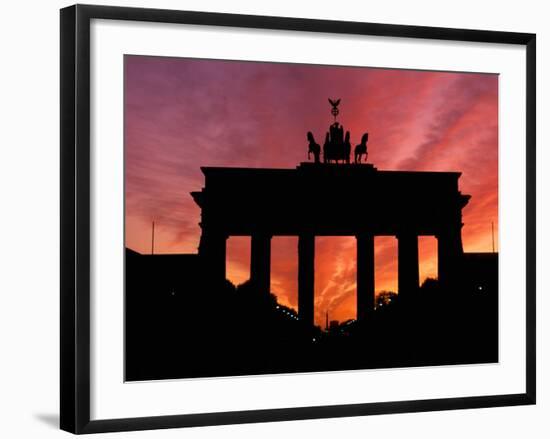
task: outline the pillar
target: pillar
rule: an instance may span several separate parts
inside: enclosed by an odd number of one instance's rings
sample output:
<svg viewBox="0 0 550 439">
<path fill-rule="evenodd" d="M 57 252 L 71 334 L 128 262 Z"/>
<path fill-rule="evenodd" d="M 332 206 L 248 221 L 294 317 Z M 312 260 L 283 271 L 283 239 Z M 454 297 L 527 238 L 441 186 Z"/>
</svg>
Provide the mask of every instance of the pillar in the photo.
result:
<svg viewBox="0 0 550 439">
<path fill-rule="evenodd" d="M 458 280 L 458 274 L 460 270 L 460 266 L 463 253 L 460 228 L 458 227 L 449 228 L 437 236 L 438 244 L 438 276 L 439 282 L 442 288 L 445 289 L 453 288 Z"/>
<path fill-rule="evenodd" d="M 418 245 L 418 235 L 411 233 L 405 233 L 398 236 L 398 292 L 401 300 L 405 300 L 419 287 L 419 268 Z"/>
<path fill-rule="evenodd" d="M 357 319 L 361 321 L 365 319 L 374 309 L 375 305 L 375 272 L 374 249 L 374 236 L 370 235 L 356 235 L 357 245 Z"/>
<path fill-rule="evenodd" d="M 204 265 L 205 271 L 208 276 L 208 281 L 215 281 L 213 282 L 224 281 L 226 278 L 226 244 L 227 236 L 223 234 L 215 232 L 207 232 L 203 231 L 200 241 L 199 248 L 199 254 Z"/>
<path fill-rule="evenodd" d="M 251 238 L 251 252 L 250 279 L 253 285 L 263 294 L 269 294 L 270 290 L 271 242 L 271 236 L 264 234 L 254 234 Z"/>
<path fill-rule="evenodd" d="M 311 234 L 304 234 L 299 236 L 298 241 L 298 314 L 301 321 L 308 326 L 314 326 L 314 267 L 315 245 L 315 237 Z"/>
</svg>

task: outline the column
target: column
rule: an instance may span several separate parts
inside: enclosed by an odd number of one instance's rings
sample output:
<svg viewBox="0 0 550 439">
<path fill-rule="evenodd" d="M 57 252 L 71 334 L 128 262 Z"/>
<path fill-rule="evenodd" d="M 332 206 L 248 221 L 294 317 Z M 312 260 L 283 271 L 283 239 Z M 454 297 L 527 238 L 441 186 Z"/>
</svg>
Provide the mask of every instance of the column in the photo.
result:
<svg viewBox="0 0 550 439">
<path fill-rule="evenodd" d="M 460 269 L 461 257 L 463 253 L 462 246 L 460 229 L 452 227 L 437 235 L 438 245 L 438 277 L 440 286 L 445 289 L 453 288 L 458 280 L 457 275 Z"/>
<path fill-rule="evenodd" d="M 416 234 L 410 233 L 407 233 L 398 235 L 398 292 L 401 300 L 405 300 L 419 287 L 419 269 L 418 246 L 418 238 Z"/>
<path fill-rule="evenodd" d="M 268 295 L 270 291 L 270 274 L 271 236 L 266 234 L 254 234 L 251 238 L 251 253 L 250 278 L 253 285 L 256 286 L 261 293 Z"/>
<path fill-rule="evenodd" d="M 298 313 L 301 321 L 308 326 L 314 326 L 314 267 L 315 245 L 315 237 L 311 234 L 301 234 L 298 240 Z"/>
<path fill-rule="evenodd" d="M 203 231 L 200 241 L 199 248 L 199 253 L 210 282 L 211 281 L 217 282 L 226 280 L 226 244 L 227 236 L 223 234 L 215 232 L 207 232 Z"/>
<path fill-rule="evenodd" d="M 364 320 L 374 309 L 375 305 L 375 272 L 374 249 L 374 236 L 366 234 L 356 236 L 357 244 L 357 319 L 360 321 Z"/>
</svg>

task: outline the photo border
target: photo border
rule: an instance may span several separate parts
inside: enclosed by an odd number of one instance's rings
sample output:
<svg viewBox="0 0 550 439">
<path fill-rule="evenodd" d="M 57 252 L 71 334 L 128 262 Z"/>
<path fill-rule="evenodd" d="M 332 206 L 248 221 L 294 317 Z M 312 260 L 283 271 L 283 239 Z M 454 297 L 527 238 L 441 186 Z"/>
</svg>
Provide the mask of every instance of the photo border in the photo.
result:
<svg viewBox="0 0 550 439">
<path fill-rule="evenodd" d="M 61 10 L 60 68 L 61 178 L 61 270 L 60 417 L 61 429 L 77 434 L 182 427 L 280 421 L 352 416 L 535 404 L 536 399 L 535 232 L 536 58 L 536 35 L 521 33 L 321 20 L 294 18 L 103 6 L 75 5 Z M 526 49 L 526 333 L 526 392 L 516 394 L 306 407 L 269 409 L 116 419 L 90 420 L 90 128 L 90 23 L 92 19 L 121 20 L 262 29 L 361 35 L 523 45 Z"/>
</svg>

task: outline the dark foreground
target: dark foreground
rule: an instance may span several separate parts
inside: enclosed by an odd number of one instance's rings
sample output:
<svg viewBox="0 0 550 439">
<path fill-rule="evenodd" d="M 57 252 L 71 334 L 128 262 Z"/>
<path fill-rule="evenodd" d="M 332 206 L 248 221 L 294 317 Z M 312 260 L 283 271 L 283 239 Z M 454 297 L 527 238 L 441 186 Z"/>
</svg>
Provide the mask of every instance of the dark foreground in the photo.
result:
<svg viewBox="0 0 550 439">
<path fill-rule="evenodd" d="M 426 282 L 408 302 L 400 301 L 398 296 L 376 309 L 366 322 L 348 321 L 331 327 L 329 331 L 303 327 L 294 310 L 278 305 L 275 295 L 261 294 L 248 283 L 236 288 L 228 282 L 215 288 L 204 288 L 207 281 L 191 258 L 182 262 L 183 256 L 144 256 L 127 251 L 126 269 L 126 380 L 142 380 L 364 369 L 498 362 L 498 306 L 496 258 L 479 258 L 471 262 L 466 280 L 453 291 L 442 291 L 436 281 Z M 177 267 L 178 277 L 171 275 L 173 267 Z"/>
</svg>

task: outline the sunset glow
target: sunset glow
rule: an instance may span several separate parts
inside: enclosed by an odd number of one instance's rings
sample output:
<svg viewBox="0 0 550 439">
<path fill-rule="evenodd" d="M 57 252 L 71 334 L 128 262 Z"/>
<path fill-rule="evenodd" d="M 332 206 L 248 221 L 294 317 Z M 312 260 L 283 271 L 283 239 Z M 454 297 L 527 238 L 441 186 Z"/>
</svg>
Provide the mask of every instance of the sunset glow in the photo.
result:
<svg viewBox="0 0 550 439">
<path fill-rule="evenodd" d="M 498 237 L 498 75 L 456 73 L 290 64 L 125 56 L 125 166 L 126 247 L 148 254 L 151 250 L 151 223 L 155 220 L 155 253 L 196 253 L 200 235 L 200 210 L 189 194 L 205 186 L 201 166 L 293 168 L 307 159 L 306 133 L 311 130 L 320 144 L 332 119 L 327 97 L 341 98 L 339 121 L 350 131 L 352 145 L 357 144 L 365 131 L 369 132 L 369 162 L 380 170 L 461 171 L 459 190 L 473 197 L 463 211 L 463 245 L 466 252 L 491 252 L 493 247 L 491 222 Z M 317 237 L 315 261 L 315 323 L 324 325 L 325 312 L 329 312 L 331 321 L 356 318 L 355 267 L 356 249 L 354 237 Z M 297 237 L 273 237 L 271 289 L 283 304 L 297 308 Z M 377 237 L 375 241 L 376 291 L 397 290 L 397 244 L 394 237 Z M 240 237 L 228 239 L 228 277 L 237 284 L 246 280 L 249 273 L 250 239 Z M 420 237 L 419 242 L 421 280 L 437 276 L 437 246 L 434 237 Z"/>
</svg>

